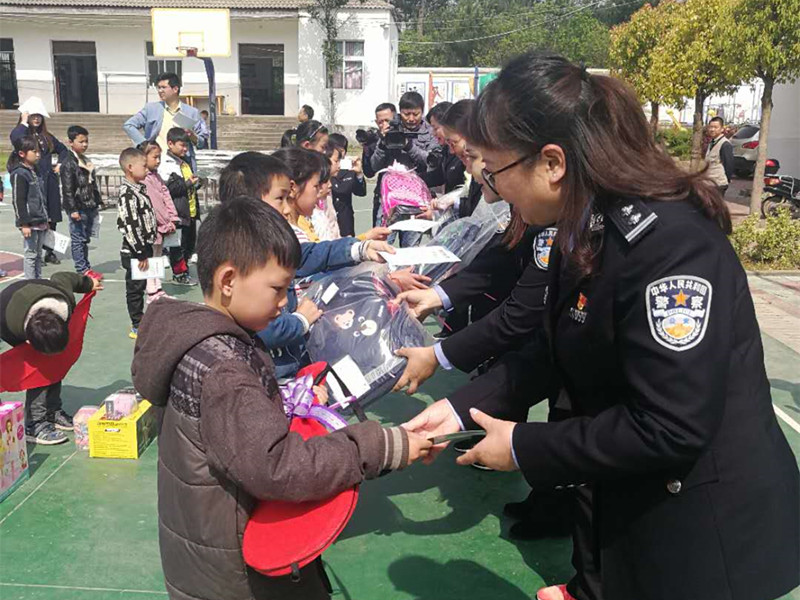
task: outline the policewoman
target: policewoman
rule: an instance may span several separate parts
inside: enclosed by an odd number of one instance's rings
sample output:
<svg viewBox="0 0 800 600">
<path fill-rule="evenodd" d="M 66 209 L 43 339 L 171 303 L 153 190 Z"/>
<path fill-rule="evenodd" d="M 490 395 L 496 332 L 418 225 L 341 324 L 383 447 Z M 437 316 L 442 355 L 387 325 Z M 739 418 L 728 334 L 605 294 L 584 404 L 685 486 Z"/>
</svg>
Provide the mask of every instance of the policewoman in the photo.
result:
<svg viewBox="0 0 800 600">
<path fill-rule="evenodd" d="M 483 151 L 487 179 L 530 225 L 557 222 L 558 232 L 551 256 L 543 342 L 531 349 L 527 370 L 565 391 L 575 416 L 562 422 L 517 424 L 489 417 L 492 412 L 502 413 L 503 395 L 496 395 L 498 407 L 471 408 L 469 399 L 439 401 L 405 425 L 412 430 L 441 433 L 482 427 L 487 437 L 457 461 L 464 465 L 476 460 L 495 469 L 520 470 L 532 487 L 592 484 L 594 521 L 604 600 L 770 600 L 784 595 L 800 583 L 800 486 L 796 461 L 774 415 L 758 326 L 744 271 L 727 239 L 731 220 L 716 188 L 703 173 L 685 173 L 655 145 L 636 96 L 618 79 L 590 74 L 560 57 L 528 54 L 511 61 L 480 96 L 468 137 Z"/>
</svg>

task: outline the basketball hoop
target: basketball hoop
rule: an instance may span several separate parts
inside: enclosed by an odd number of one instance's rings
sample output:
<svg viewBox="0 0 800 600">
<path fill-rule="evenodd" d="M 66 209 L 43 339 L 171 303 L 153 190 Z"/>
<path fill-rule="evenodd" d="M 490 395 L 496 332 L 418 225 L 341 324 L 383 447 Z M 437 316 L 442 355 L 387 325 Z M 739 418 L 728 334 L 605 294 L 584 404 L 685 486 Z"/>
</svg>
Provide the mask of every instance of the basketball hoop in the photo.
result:
<svg viewBox="0 0 800 600">
<path fill-rule="evenodd" d="M 181 53 L 187 57 L 197 57 L 198 48 L 194 47 L 182 46 L 176 46 L 176 50 Z"/>
</svg>

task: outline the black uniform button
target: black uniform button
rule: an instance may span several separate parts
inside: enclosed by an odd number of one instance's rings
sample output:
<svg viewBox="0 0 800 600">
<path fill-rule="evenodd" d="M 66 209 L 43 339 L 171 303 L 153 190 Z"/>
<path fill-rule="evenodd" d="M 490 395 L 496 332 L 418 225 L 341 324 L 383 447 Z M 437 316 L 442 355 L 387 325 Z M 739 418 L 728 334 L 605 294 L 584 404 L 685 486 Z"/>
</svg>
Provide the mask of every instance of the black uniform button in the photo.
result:
<svg viewBox="0 0 800 600">
<path fill-rule="evenodd" d="M 675 495 L 679 494 L 682 488 L 682 482 L 677 479 L 672 479 L 667 482 L 666 486 L 669 493 Z"/>
</svg>

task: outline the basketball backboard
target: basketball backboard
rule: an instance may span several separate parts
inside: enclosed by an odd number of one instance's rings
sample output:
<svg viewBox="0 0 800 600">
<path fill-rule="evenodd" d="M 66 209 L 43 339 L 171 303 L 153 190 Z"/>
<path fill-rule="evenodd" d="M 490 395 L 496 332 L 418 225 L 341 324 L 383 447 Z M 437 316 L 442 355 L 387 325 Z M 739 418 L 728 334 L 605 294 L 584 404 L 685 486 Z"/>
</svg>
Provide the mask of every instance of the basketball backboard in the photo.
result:
<svg viewBox="0 0 800 600">
<path fill-rule="evenodd" d="M 197 48 L 197 57 L 229 57 L 231 53 L 230 28 L 230 13 L 228 9 L 176 9 L 154 8 L 151 12 L 153 51 L 155 56 L 172 57 L 186 56 L 186 48 Z"/>
</svg>

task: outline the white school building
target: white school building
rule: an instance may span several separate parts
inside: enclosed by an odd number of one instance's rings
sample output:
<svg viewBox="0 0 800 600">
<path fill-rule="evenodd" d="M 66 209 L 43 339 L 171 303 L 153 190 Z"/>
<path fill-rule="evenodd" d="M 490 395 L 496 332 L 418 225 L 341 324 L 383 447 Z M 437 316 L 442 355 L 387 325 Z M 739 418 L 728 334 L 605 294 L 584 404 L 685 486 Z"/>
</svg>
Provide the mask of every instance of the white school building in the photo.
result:
<svg viewBox="0 0 800 600">
<path fill-rule="evenodd" d="M 182 77 L 184 99 L 200 109 L 208 107 L 207 79 L 202 61 L 191 58 L 166 59 L 153 56 L 150 8 L 230 8 L 231 56 L 215 59 L 218 105 L 221 114 L 295 116 L 302 105 L 311 104 L 320 120 L 327 121 L 328 92 L 322 55 L 323 32 L 308 14 L 309 0 L 55 0 L 0 0 L 0 108 L 11 108 L 31 95 L 41 97 L 49 110 L 56 112 L 93 112 L 115 114 L 132 114 L 148 101 L 157 100 L 152 78 L 160 71 L 175 71 Z M 337 124 L 348 126 L 363 125 L 372 119 L 374 106 L 394 96 L 399 36 L 388 3 L 381 0 L 354 1 L 340 12 L 340 50 L 342 62 L 334 77 L 337 100 Z"/>
</svg>

